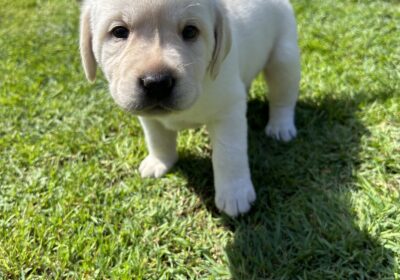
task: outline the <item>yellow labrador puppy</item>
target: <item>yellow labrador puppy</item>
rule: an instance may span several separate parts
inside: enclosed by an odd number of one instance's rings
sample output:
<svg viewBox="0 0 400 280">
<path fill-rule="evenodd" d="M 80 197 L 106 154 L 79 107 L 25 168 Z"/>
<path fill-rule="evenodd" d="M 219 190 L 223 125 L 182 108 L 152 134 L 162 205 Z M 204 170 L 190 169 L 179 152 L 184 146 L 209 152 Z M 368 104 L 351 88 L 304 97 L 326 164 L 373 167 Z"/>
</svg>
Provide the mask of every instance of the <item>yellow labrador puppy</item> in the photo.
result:
<svg viewBox="0 0 400 280">
<path fill-rule="evenodd" d="M 176 139 L 178 130 L 206 125 L 210 135 L 213 149 L 212 157 L 215 185 L 215 203 L 220 210 L 231 216 L 247 212 L 256 198 L 250 175 L 247 151 L 246 92 L 255 76 L 262 71 L 269 85 L 270 115 L 265 134 L 287 142 L 295 137 L 294 111 L 298 93 L 300 75 L 299 54 L 295 19 L 290 3 L 286 0 L 87 0 L 82 5 L 80 46 L 83 64 L 87 78 L 91 81 L 95 80 L 97 64 L 102 69 L 108 81 L 112 97 L 120 107 L 138 116 L 143 127 L 149 154 L 141 163 L 139 170 L 142 177 L 161 177 L 177 162 Z"/>
</svg>

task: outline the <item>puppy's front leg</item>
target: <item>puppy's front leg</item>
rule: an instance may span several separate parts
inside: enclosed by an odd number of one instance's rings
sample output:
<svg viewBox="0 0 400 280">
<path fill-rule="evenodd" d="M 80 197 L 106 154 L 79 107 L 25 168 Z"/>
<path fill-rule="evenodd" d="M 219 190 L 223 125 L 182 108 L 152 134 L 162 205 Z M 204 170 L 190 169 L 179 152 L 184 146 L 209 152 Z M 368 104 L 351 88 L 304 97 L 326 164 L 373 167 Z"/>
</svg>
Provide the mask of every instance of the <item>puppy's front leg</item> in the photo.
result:
<svg viewBox="0 0 400 280">
<path fill-rule="evenodd" d="M 210 133 L 213 150 L 212 158 L 214 174 L 215 193 L 215 202 L 218 209 L 233 217 L 246 212 L 251 208 L 251 203 L 255 201 L 256 196 L 250 176 L 247 151 L 247 124 L 244 111 L 241 115 L 237 111 L 217 122 L 210 124 L 208 127 Z"/>
<path fill-rule="evenodd" d="M 139 118 L 145 133 L 146 142 L 149 154 L 141 163 L 139 169 L 140 173 L 143 178 L 148 177 L 152 177 L 159 178 L 169 171 L 169 170 L 176 162 L 178 158 L 176 150 L 176 144 L 177 132 L 166 129 L 162 124 L 155 120 L 144 118 Z"/>
</svg>

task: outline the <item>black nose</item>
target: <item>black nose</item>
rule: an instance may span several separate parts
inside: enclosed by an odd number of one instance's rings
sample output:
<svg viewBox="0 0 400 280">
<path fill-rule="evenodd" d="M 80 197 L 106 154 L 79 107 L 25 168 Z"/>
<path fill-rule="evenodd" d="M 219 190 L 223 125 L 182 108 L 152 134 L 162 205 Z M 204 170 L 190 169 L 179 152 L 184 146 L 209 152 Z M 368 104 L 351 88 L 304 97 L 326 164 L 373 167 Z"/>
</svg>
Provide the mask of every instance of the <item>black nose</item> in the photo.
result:
<svg viewBox="0 0 400 280">
<path fill-rule="evenodd" d="M 175 79 L 171 73 L 154 73 L 145 75 L 139 79 L 139 83 L 143 90 L 146 95 L 151 98 L 160 99 L 166 98 L 170 96 L 172 92 L 175 85 Z"/>
</svg>

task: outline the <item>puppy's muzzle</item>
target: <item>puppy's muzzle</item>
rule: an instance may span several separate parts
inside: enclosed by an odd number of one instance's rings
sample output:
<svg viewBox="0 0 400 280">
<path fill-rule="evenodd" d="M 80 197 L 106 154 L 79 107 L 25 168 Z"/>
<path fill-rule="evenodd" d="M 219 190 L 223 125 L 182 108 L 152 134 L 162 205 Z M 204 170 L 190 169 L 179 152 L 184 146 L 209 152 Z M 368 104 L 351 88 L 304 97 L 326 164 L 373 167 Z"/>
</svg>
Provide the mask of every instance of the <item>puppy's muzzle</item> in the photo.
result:
<svg viewBox="0 0 400 280">
<path fill-rule="evenodd" d="M 166 100 L 170 98 L 173 92 L 175 86 L 176 80 L 172 74 L 168 72 L 161 72 L 159 73 L 155 73 L 147 74 L 139 78 L 139 85 L 146 99 L 150 99 L 154 102 Z"/>
<path fill-rule="evenodd" d="M 141 105 L 146 113 L 159 113 L 171 111 L 175 110 L 175 94 L 177 79 L 174 74 L 170 71 L 164 71 L 160 72 L 154 72 L 148 73 L 138 78 L 137 82 L 141 97 L 140 100 Z"/>
</svg>

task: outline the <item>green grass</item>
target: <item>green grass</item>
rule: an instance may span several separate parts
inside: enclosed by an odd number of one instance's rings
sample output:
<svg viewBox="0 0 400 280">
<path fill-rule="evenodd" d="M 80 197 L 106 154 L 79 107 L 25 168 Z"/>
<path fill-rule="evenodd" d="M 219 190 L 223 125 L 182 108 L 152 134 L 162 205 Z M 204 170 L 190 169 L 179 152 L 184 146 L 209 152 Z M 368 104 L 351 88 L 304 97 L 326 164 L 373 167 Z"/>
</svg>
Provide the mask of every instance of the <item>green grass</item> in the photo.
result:
<svg viewBox="0 0 400 280">
<path fill-rule="evenodd" d="M 93 86 L 86 82 L 80 66 L 77 33 L 79 10 L 76 1 L 17 0 L 13 1 L 0 0 L 0 279 L 285 279 L 400 279 L 400 5 L 398 1 L 355 1 L 293 0 L 298 19 L 303 71 L 300 100 L 297 110 L 298 138 L 287 145 L 265 138 L 262 130 L 266 123 L 265 85 L 260 79 L 254 82 L 249 103 L 249 150 L 252 176 L 259 197 L 253 209 L 248 215 L 234 220 L 220 214 L 214 209 L 209 142 L 205 130 L 182 132 L 179 142 L 180 164 L 162 180 L 140 179 L 136 168 L 146 153 L 142 132 L 136 119 L 118 109 L 109 96 L 106 83 L 102 78 Z"/>
</svg>

